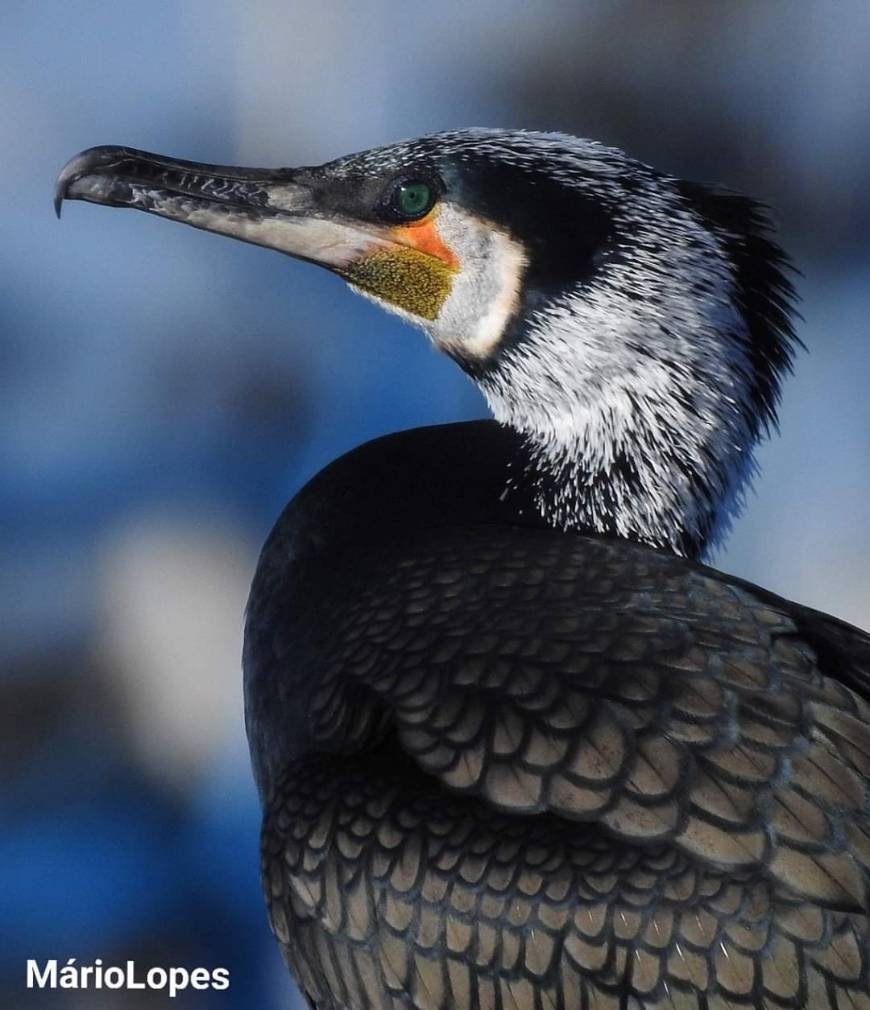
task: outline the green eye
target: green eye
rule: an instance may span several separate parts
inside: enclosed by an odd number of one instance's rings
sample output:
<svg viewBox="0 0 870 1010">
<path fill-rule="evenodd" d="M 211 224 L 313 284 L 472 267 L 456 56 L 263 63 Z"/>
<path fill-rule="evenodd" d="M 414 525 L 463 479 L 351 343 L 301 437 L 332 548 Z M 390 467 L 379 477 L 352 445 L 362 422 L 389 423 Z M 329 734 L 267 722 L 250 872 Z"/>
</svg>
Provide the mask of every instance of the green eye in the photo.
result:
<svg viewBox="0 0 870 1010">
<path fill-rule="evenodd" d="M 407 181 L 399 184 L 394 191 L 392 198 L 393 209 L 404 219 L 413 219 L 421 217 L 430 210 L 434 202 L 434 195 L 431 185 L 421 181 Z"/>
</svg>

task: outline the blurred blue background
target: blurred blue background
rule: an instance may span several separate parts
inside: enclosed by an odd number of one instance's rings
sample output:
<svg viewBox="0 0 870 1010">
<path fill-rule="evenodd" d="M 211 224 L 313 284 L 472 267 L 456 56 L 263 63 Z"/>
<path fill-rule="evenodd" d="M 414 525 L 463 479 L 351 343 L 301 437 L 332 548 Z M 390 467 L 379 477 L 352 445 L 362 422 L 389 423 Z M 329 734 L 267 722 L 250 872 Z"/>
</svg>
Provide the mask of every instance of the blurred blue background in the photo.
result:
<svg viewBox="0 0 870 1010">
<path fill-rule="evenodd" d="M 741 189 L 773 205 L 784 242 L 802 270 L 804 354 L 784 394 L 781 437 L 763 447 L 763 474 L 718 566 L 866 627 L 870 624 L 870 226 L 869 8 L 866 3 L 712 2 L 454 2 L 426 5 L 324 0 L 5 2 L 0 11 L 0 207 L 0 434 L 3 549 L 0 669 L 0 1005 L 73 1008 L 168 1007 L 165 994 L 23 993 L 26 957 L 230 968 L 228 993 L 183 994 L 171 1006 L 273 1010 L 294 1000 L 265 923 L 258 883 L 258 815 L 243 738 L 239 658 L 243 606 L 258 547 L 283 504 L 306 477 L 343 450 L 392 428 L 483 415 L 483 403 L 469 382 L 417 334 L 344 290 L 339 280 L 268 252 L 138 215 L 74 203 L 58 224 L 50 208 L 54 177 L 69 155 L 94 144 L 117 143 L 199 160 L 269 166 L 317 162 L 407 136 L 468 124 L 566 130 L 604 140 L 674 173 Z"/>
</svg>

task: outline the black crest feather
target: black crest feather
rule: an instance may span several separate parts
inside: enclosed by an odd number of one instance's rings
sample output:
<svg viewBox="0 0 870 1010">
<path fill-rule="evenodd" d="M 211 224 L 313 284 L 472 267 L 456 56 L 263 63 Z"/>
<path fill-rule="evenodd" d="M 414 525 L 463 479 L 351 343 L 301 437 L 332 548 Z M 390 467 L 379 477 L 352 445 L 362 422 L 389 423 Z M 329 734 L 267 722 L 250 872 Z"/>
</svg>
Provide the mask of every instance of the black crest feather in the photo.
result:
<svg viewBox="0 0 870 1010">
<path fill-rule="evenodd" d="M 776 427 L 781 381 L 792 369 L 796 349 L 805 347 L 796 335 L 793 324 L 798 296 L 788 275 L 797 271 L 783 250 L 772 238 L 773 226 L 768 208 L 762 203 L 732 192 L 695 183 L 679 181 L 677 187 L 718 240 L 734 267 L 735 293 L 734 303 L 747 323 L 747 353 L 753 368 L 753 399 L 757 408 L 756 426 L 766 432 Z"/>
</svg>

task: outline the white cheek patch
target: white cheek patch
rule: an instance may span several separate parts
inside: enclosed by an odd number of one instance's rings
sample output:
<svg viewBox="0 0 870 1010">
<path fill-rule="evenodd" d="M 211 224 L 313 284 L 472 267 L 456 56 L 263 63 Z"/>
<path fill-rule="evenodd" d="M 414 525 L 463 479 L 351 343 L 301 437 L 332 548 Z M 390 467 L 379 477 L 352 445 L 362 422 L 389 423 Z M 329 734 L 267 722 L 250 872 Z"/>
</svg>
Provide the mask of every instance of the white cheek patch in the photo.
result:
<svg viewBox="0 0 870 1010">
<path fill-rule="evenodd" d="M 437 228 L 441 239 L 454 253 L 460 265 L 459 271 L 454 278 L 451 291 L 435 321 L 425 327 L 440 350 L 483 361 L 495 350 L 504 334 L 507 324 L 519 307 L 522 282 L 528 260 L 524 246 L 491 223 L 448 204 L 440 209 Z"/>
</svg>

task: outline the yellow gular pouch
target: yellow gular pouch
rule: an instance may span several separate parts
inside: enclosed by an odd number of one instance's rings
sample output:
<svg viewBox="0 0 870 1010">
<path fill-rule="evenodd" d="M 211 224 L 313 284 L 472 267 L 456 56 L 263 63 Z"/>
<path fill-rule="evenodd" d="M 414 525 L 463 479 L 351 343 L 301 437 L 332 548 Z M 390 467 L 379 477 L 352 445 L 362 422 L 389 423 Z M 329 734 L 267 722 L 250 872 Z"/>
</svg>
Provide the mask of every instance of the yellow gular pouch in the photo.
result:
<svg viewBox="0 0 870 1010">
<path fill-rule="evenodd" d="M 378 249 L 348 264 L 340 272 L 347 282 L 359 290 L 416 316 L 432 321 L 437 318 L 443 305 L 450 293 L 457 268 L 440 259 L 411 247 L 398 246 L 387 249 Z"/>
</svg>

